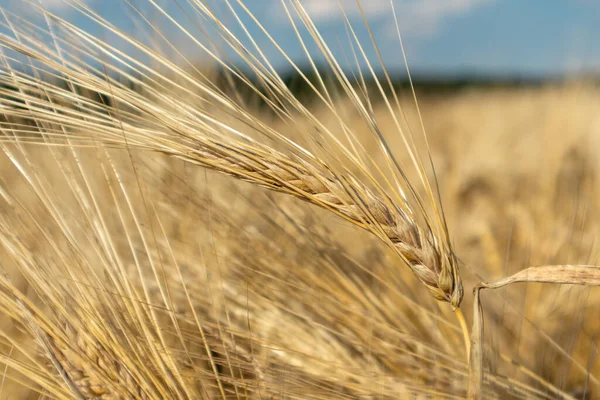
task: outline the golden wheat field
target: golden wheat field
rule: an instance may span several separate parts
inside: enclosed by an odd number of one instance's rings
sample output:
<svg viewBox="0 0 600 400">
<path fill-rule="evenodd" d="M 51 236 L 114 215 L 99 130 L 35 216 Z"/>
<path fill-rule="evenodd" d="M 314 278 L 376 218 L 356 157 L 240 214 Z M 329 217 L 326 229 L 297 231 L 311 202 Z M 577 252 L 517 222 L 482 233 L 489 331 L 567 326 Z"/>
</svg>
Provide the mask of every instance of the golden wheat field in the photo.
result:
<svg viewBox="0 0 600 400">
<path fill-rule="evenodd" d="M 238 49 L 259 79 L 261 107 L 219 87 L 208 70 L 174 64 L 158 50 L 137 44 L 133 36 L 121 36 L 153 60 L 147 66 L 106 41 L 39 9 L 42 22 L 5 14 L 3 24 L 13 35 L 0 35 L 0 195 L 0 399 L 449 399 L 600 399 L 600 280 L 598 236 L 600 229 L 600 89 L 587 80 L 517 88 L 467 88 L 441 95 L 408 91 L 389 92 L 385 76 L 374 90 L 351 80 L 334 62 L 329 65 L 340 86 L 332 88 L 317 79 L 315 102 L 305 106 L 264 62 L 244 52 L 224 26 L 220 28 L 228 46 Z M 295 10 L 316 44 L 322 43 L 300 7 Z M 104 29 L 118 36 L 117 29 L 82 6 L 77 10 L 99 20 Z M 233 68 L 228 72 L 251 89 L 259 87 Z M 216 19 L 197 2 L 199 15 Z"/>
</svg>

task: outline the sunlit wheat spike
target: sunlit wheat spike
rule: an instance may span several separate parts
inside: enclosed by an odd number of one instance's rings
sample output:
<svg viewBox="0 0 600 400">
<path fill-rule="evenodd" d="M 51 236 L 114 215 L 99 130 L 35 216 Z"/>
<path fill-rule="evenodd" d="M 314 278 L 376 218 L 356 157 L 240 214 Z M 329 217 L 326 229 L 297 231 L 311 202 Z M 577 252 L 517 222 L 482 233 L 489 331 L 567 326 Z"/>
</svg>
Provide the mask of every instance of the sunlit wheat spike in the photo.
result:
<svg viewBox="0 0 600 400">
<path fill-rule="evenodd" d="M 49 31 L 58 49 L 47 48 L 45 43 L 35 39 L 30 32 L 31 27 L 16 18 L 11 27 L 15 37 L 0 36 L 0 43 L 3 47 L 29 57 L 40 79 L 22 72 L 10 65 L 20 65 L 17 60 L 5 57 L 0 82 L 6 85 L 1 102 L 5 119 L 35 121 L 39 136 L 31 135 L 26 128 L 3 126 L 3 141 L 44 142 L 74 146 L 102 143 L 113 146 L 137 147 L 167 154 L 279 192 L 287 193 L 327 209 L 378 236 L 396 251 L 435 298 L 459 307 L 463 293 L 456 260 L 451 249 L 441 214 L 429 218 L 415 189 L 389 152 L 377 125 L 336 63 L 331 64 L 338 74 L 338 79 L 381 143 L 391 178 L 364 151 L 348 126 L 338 117 L 352 148 L 340 141 L 290 93 L 277 76 L 272 74 L 269 63 L 247 55 L 247 61 L 270 91 L 269 104 L 280 113 L 289 117 L 293 111 L 312 120 L 313 130 L 324 132 L 319 140 L 330 141 L 326 146 L 312 144 L 313 151 L 265 125 L 241 108 L 229 97 L 204 81 L 196 79 L 159 54 L 120 32 L 101 18 L 99 23 L 167 69 L 169 74 L 149 69 L 119 50 L 52 15 L 53 30 Z M 112 59 L 116 64 L 102 68 L 135 80 L 145 93 L 139 93 L 113 79 L 92 72 L 96 66 L 82 63 L 76 56 L 82 52 L 95 55 L 89 60 Z M 435 207 L 436 203 L 415 151 L 406 140 L 407 148 Z M 295 4 L 316 43 L 325 46 L 299 4 Z M 242 52 L 241 44 L 222 26 L 219 32 L 233 49 Z M 190 99 L 206 102 L 224 111 L 227 116 L 194 106 Z M 273 141 L 283 152 L 249 138 L 257 133 Z M 199 3 L 198 14 L 219 24 L 204 3 Z M 49 73 L 57 74 L 66 84 L 60 85 L 42 77 Z M 101 102 L 82 94 L 89 91 L 103 95 Z M 326 159 L 332 150 L 340 153 L 334 163 Z M 99 18 L 78 2 L 73 2 L 92 18 Z M 249 132 L 232 124 L 232 118 L 245 124 Z M 142 78 L 133 78 L 126 69 L 135 70 Z M 323 101 L 337 114 L 331 101 L 322 96 Z M 178 84 L 169 76 L 175 76 L 186 85 Z M 58 41 L 55 31 L 62 33 Z"/>
</svg>

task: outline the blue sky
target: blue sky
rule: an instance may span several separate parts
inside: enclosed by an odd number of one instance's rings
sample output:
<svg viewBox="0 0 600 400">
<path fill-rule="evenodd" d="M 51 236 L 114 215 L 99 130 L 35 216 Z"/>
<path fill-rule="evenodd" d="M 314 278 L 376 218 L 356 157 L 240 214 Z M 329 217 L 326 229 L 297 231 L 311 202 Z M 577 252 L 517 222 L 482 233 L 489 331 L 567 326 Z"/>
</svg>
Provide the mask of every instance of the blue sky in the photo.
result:
<svg viewBox="0 0 600 400">
<path fill-rule="evenodd" d="M 600 68 L 600 1 L 589 0 L 394 0 L 411 71 L 450 74 L 476 73 L 481 74 L 536 75 L 595 70 Z M 389 0 L 362 0 L 362 5 L 370 23 L 386 64 L 391 70 L 400 71 L 404 68 Z M 246 4 L 264 24 L 293 59 L 304 65 L 305 58 L 285 15 L 279 0 L 245 0 Z M 349 47 L 342 44 L 348 42 L 337 0 L 300 0 L 337 56 L 343 61 L 345 49 L 347 55 Z M 142 32 L 139 25 L 134 26 L 122 0 L 86 0 L 88 4 L 110 20 L 134 34 Z M 363 43 L 368 44 L 369 40 L 354 0 L 338 0 L 343 4 Z M 65 6 L 63 0 L 43 0 L 46 7 L 88 29 L 93 29 L 89 22 L 79 18 Z M 255 27 L 250 29 L 268 56 L 278 68 L 285 69 L 286 62 Z M 175 30 L 164 24 L 164 30 L 178 40 L 188 57 L 193 58 L 199 51 L 188 42 L 175 34 Z M 175 6 L 175 0 L 161 0 L 180 20 L 184 19 Z M 212 4 L 224 8 L 225 0 L 208 0 Z M 369 59 L 376 60 L 371 46 L 367 46 Z M 20 0 L 0 0 L 14 5 Z M 152 10 L 146 1 L 144 10 Z M 319 53 L 312 45 L 313 54 Z M 137 0 L 138 5 L 146 0 Z"/>
</svg>

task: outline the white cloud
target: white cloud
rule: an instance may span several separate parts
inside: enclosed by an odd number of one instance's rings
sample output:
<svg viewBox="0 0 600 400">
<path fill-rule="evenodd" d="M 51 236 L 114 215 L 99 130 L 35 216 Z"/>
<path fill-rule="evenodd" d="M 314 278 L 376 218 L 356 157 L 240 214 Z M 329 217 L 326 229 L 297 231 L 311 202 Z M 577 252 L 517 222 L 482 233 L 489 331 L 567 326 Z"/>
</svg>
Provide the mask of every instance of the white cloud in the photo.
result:
<svg viewBox="0 0 600 400">
<path fill-rule="evenodd" d="M 428 35 L 436 32 L 441 22 L 450 17 L 463 14 L 483 4 L 488 3 L 494 0 L 393 0 L 402 33 Z M 360 11 L 355 0 L 337 0 L 300 0 L 302 5 L 313 19 L 317 22 L 340 19 L 342 16 L 339 4 L 341 4 L 345 12 L 350 16 L 360 16 Z M 389 0 L 362 0 L 361 5 L 366 15 L 371 18 L 378 18 L 382 17 L 391 18 L 392 7 Z"/>
<path fill-rule="evenodd" d="M 337 18 L 342 16 L 340 10 L 340 3 L 347 14 L 352 15 L 360 12 L 355 0 L 340 0 L 339 4 L 337 0 L 300 0 L 301 3 L 312 18 L 317 19 L 322 19 Z M 364 1 L 360 4 L 367 15 L 377 15 L 385 12 L 390 9 L 390 5 L 389 0 L 369 0 L 368 2 Z"/>
<path fill-rule="evenodd" d="M 66 10 L 70 8 L 68 0 L 39 0 L 44 8 L 51 11 Z M 79 0 L 84 3 L 88 3 L 90 1 L 86 0 Z"/>
<path fill-rule="evenodd" d="M 360 13 L 360 11 L 355 0 L 325 0 L 300 0 L 300 2 L 305 9 L 313 19 L 317 20 L 322 19 L 330 19 L 343 17 L 340 10 L 340 4 L 341 4 L 345 12 L 350 15 L 356 15 Z M 362 1 L 361 3 L 364 13 L 370 16 L 383 14 L 387 12 L 391 9 L 389 0 L 372 0 Z"/>
</svg>

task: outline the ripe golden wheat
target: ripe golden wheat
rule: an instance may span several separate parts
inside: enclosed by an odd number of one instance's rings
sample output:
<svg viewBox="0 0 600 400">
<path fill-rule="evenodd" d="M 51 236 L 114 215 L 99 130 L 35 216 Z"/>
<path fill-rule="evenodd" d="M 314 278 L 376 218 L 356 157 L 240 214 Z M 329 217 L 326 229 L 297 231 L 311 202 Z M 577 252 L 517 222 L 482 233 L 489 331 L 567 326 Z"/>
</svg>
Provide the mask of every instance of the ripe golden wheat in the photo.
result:
<svg viewBox="0 0 600 400">
<path fill-rule="evenodd" d="M 0 45 L 1 145 L 7 166 L 22 186 L 1 177 L 3 208 L 11 212 L 0 219 L 4 276 L 0 281 L 0 309 L 10 323 L 1 333 L 4 377 L 29 391 L 54 398 L 151 399 L 178 398 L 407 398 L 411 397 L 574 398 L 568 391 L 502 352 L 499 358 L 525 375 L 515 378 L 498 367 L 484 370 L 483 323 L 479 291 L 521 281 L 598 285 L 598 267 L 572 266 L 543 267 L 493 284 L 476 285 L 472 338 L 462 315 L 463 285 L 431 169 L 423 164 L 418 147 L 431 151 L 426 139 L 417 143 L 386 71 L 374 94 L 349 79 L 299 1 L 280 3 L 301 44 L 318 46 L 339 86 L 339 94 L 328 88 L 317 69 L 317 84 L 303 77 L 333 121 L 333 125 L 294 96 L 259 49 L 235 36 L 206 1 L 189 1 L 190 15 L 213 27 L 226 48 L 238 55 L 257 78 L 257 85 L 154 1 L 146 3 L 221 68 L 260 98 L 279 126 L 221 87 L 184 57 L 180 49 L 131 4 L 127 4 L 167 48 L 188 63 L 185 69 L 134 35 L 123 32 L 79 0 L 69 0 L 72 11 L 93 21 L 106 33 L 118 39 L 113 45 L 30 2 L 30 14 L 17 15 L 4 8 Z M 392 249 L 395 260 L 367 236 L 360 237 L 361 256 L 338 235 L 351 227 L 326 221 L 328 212 L 368 232 Z M 274 46 L 278 45 L 242 1 L 224 3 L 245 30 L 240 14 L 252 20 Z M 352 51 L 374 71 L 350 22 L 346 19 Z M 382 128 L 372 106 L 377 97 L 392 129 Z M 413 286 L 418 280 L 430 296 L 443 302 L 437 310 Z M 231 184 L 206 171 L 215 171 L 252 185 Z M 359 132 L 345 117 L 356 114 L 366 130 Z M 448 321 L 445 301 L 458 316 L 459 327 Z M 580 360 L 572 360 L 580 372 L 586 371 Z M 404 273 L 400 264 L 406 264 L 413 276 Z M 136 58 L 123 48 L 139 52 Z"/>
</svg>

